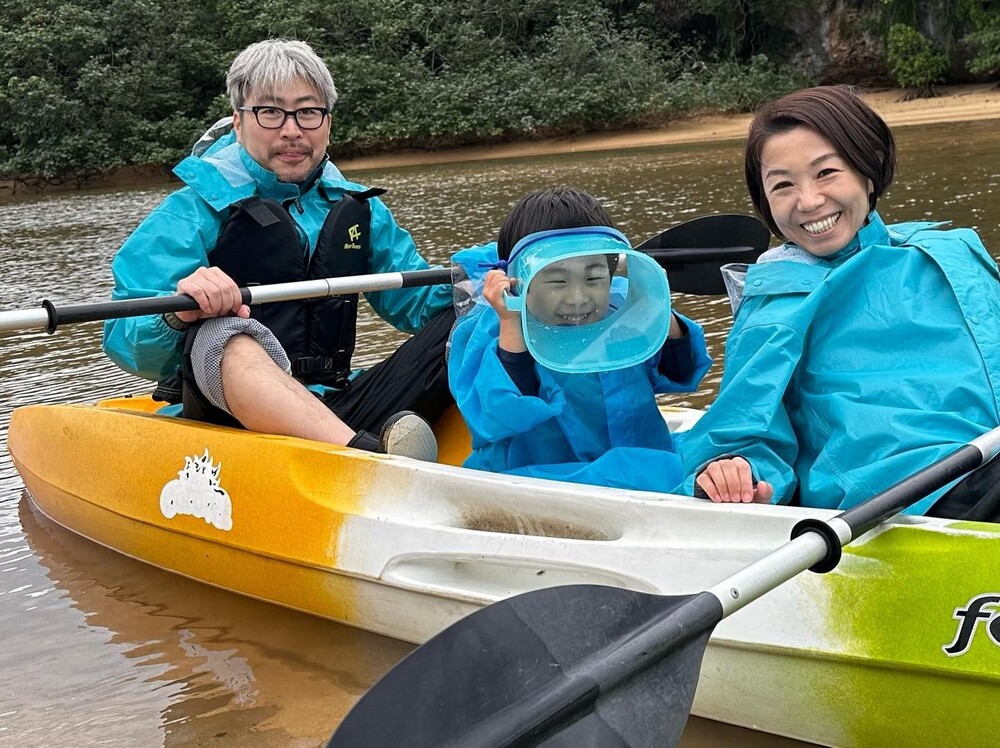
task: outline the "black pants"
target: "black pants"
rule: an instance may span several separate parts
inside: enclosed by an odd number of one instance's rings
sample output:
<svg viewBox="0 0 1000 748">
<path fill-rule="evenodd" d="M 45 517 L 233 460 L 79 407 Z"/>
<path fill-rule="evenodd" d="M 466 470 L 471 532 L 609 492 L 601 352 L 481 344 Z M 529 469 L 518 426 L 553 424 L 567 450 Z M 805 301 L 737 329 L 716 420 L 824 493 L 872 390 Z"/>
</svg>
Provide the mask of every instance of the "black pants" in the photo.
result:
<svg viewBox="0 0 1000 748">
<path fill-rule="evenodd" d="M 377 435 L 388 418 L 399 411 L 408 410 L 416 412 L 432 424 L 454 401 L 449 389 L 445 355 L 445 349 L 455 318 L 454 310 L 450 308 L 441 312 L 401 345 L 391 356 L 360 374 L 345 389 L 328 393 L 324 398 L 325 404 L 352 430 L 370 432 Z M 190 351 L 197 327 L 188 332 L 184 353 L 182 397 L 182 417 L 204 422 L 241 428 L 241 424 L 231 415 L 213 405 L 196 386 L 190 361 Z"/>
<path fill-rule="evenodd" d="M 954 486 L 927 512 L 927 516 L 985 522 L 1000 522 L 1000 457 L 996 457 L 990 462 L 974 471 Z"/>
</svg>

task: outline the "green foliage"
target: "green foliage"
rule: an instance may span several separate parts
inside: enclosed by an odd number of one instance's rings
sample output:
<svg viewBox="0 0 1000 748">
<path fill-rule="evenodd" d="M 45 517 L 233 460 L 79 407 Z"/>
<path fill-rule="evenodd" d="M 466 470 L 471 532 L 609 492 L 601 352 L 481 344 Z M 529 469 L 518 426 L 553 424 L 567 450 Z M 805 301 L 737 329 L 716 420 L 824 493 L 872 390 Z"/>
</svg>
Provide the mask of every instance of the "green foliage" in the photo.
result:
<svg viewBox="0 0 1000 748">
<path fill-rule="evenodd" d="M 774 54 L 782 49 L 800 44 L 787 24 L 790 16 L 811 11 L 815 3 L 810 0 L 652 0 L 658 22 L 658 28 L 674 30 L 680 40 L 702 51 L 710 58 L 745 61 L 762 52 Z"/>
<path fill-rule="evenodd" d="M 934 0 L 933 6 L 935 10 L 933 22 L 927 25 L 935 29 L 935 39 L 947 57 L 965 62 L 967 68 L 972 75 L 997 77 L 1000 73 L 1000 0 Z M 897 23 L 904 23 L 917 28 L 920 24 L 921 17 L 927 15 L 928 0 L 881 0 L 882 8 L 881 18 L 886 29 Z M 965 49 L 960 48 L 959 41 L 965 42 Z"/>
<path fill-rule="evenodd" d="M 342 96 L 333 116 L 332 141 L 336 155 L 401 147 L 432 147 L 660 123 L 690 109 L 746 111 L 762 99 L 809 83 L 750 52 L 780 23 L 780 0 L 726 2 L 722 0 L 6 0 L 0 7 L 0 160 L 0 176 L 30 176 L 46 179 L 79 179 L 121 166 L 176 163 L 209 124 L 230 111 L 223 91 L 225 72 L 236 53 L 250 43 L 273 35 L 306 39 L 329 64 Z M 680 39 L 662 15 L 666 10 L 690 20 L 687 39 Z"/>
<path fill-rule="evenodd" d="M 776 67 L 764 54 L 756 55 L 746 62 L 727 60 L 708 65 L 694 90 L 695 100 L 698 106 L 724 112 L 748 112 L 754 110 L 763 101 L 807 86 L 811 83 L 804 74 L 793 69 Z"/>
<path fill-rule="evenodd" d="M 989 14 L 984 14 L 978 18 L 976 28 L 966 36 L 965 40 L 973 46 L 975 54 L 969 62 L 968 69 L 972 74 L 994 77 L 1000 77 L 1000 8 Z"/>
<path fill-rule="evenodd" d="M 0 80 L 6 82 L 0 100 L 6 115 L 0 123 L 0 173 L 64 179 L 80 178 L 122 165 L 157 163 L 175 160 L 203 128 L 206 107 L 217 92 L 225 66 L 217 48 L 195 32 L 203 17 L 197 3 L 187 0 L 179 17 L 176 4 L 155 0 L 76 1 L 44 0 L 7 4 L 0 13 Z"/>
<path fill-rule="evenodd" d="M 889 30 L 887 41 L 887 60 L 890 72 L 900 86 L 916 90 L 918 95 L 927 95 L 931 93 L 933 84 L 942 81 L 950 63 L 945 55 L 936 51 L 928 40 L 917 30 L 904 24 L 894 24 Z"/>
<path fill-rule="evenodd" d="M 374 34 L 376 50 L 390 43 L 402 57 L 388 62 L 375 56 L 336 55 L 328 60 L 344 94 L 334 119 L 332 140 L 342 153 L 386 144 L 420 146 L 473 142 L 503 137 L 575 131 L 632 124 L 675 110 L 663 95 L 670 70 L 655 54 L 638 32 L 617 29 L 604 9 L 572 9 L 540 25 L 550 25 L 549 31 L 531 36 L 523 15 L 520 27 L 501 29 L 467 28 L 461 39 L 444 39 L 421 33 L 421 43 L 404 44 L 399 28 Z M 543 13 L 551 5 L 538 6 Z"/>
</svg>

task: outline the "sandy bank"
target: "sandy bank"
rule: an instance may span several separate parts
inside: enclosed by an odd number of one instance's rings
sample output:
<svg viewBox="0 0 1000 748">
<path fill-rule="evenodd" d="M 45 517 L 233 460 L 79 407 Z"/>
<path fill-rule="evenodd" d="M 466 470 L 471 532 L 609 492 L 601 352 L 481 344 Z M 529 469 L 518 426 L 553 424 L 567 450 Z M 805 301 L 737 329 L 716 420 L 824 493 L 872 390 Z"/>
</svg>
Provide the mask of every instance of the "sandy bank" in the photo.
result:
<svg viewBox="0 0 1000 748">
<path fill-rule="evenodd" d="M 402 152 L 338 161 L 338 166 L 345 172 L 415 165 L 534 156 L 727 140 L 740 140 L 744 137 L 752 115 L 742 115 L 694 117 L 675 121 L 661 128 L 635 131 L 601 133 L 575 137 L 512 143 L 493 146 L 477 146 L 430 152 L 424 151 Z M 1000 90 L 991 84 L 941 87 L 936 98 L 902 101 L 903 91 L 896 89 L 877 91 L 865 94 L 864 98 L 893 127 L 897 127 L 1000 118 Z"/>
</svg>

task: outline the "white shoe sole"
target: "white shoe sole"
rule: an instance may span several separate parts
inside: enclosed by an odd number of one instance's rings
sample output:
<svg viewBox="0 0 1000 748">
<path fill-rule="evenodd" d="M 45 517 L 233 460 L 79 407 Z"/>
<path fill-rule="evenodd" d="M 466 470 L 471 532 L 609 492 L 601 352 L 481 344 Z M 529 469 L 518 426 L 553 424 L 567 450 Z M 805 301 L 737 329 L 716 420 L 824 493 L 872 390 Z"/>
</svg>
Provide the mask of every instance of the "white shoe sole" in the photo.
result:
<svg viewBox="0 0 1000 748">
<path fill-rule="evenodd" d="M 411 412 L 405 411 L 395 415 L 387 421 L 380 434 L 379 443 L 381 452 L 423 461 L 436 462 L 438 455 L 438 446 L 436 438 L 429 424 L 420 416 Z"/>
</svg>

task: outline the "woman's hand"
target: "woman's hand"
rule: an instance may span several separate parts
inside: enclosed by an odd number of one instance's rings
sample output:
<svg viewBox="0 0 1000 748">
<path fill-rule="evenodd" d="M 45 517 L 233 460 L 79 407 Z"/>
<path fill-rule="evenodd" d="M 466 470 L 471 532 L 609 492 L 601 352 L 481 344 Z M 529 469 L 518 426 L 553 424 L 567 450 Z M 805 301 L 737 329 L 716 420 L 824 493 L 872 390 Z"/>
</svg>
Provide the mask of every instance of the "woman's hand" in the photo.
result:
<svg viewBox="0 0 1000 748">
<path fill-rule="evenodd" d="M 718 503 L 730 502 L 737 503 L 769 503 L 774 493 L 772 485 L 760 480 L 754 488 L 750 464 L 742 456 L 717 460 L 709 464 L 697 477 L 695 482 L 707 495 L 711 501 Z"/>
</svg>

